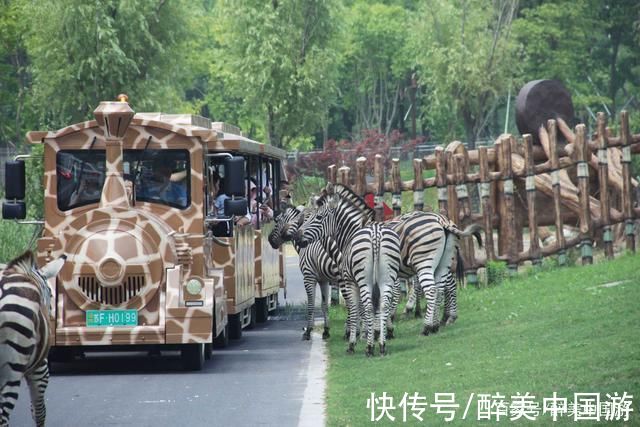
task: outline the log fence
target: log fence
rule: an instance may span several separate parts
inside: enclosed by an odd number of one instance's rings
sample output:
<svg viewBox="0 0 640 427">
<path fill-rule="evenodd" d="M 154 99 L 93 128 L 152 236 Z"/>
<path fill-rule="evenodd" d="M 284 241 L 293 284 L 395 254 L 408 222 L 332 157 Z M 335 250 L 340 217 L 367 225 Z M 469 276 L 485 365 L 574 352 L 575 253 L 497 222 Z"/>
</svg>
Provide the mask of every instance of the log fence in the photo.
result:
<svg viewBox="0 0 640 427">
<path fill-rule="evenodd" d="M 435 189 L 437 193 L 437 211 L 451 218 L 461 229 L 473 223 L 480 224 L 485 231 L 484 250 L 476 250 L 471 238 L 462 239 L 461 246 L 468 283 L 477 283 L 477 270 L 491 260 L 505 261 L 512 272 L 526 260 L 538 265 L 545 256 L 558 255 L 559 264 L 566 262 L 566 250 L 579 245 L 582 264 L 592 264 L 594 242 L 603 247 L 606 258 L 613 258 L 613 227 L 622 224 L 627 250 L 635 251 L 634 221 L 640 218 L 640 209 L 634 196 L 639 185 L 630 175 L 631 154 L 640 153 L 640 134 L 630 134 L 628 113 L 621 112 L 619 136 L 614 136 L 607 126 L 607 117 L 600 112 L 597 117 L 597 130 L 592 140 L 587 136 L 585 124 L 578 124 L 573 130 L 561 119 L 548 121 L 539 131 L 540 145 L 534 144 L 532 135 L 526 134 L 520 140 L 510 135 L 500 136 L 493 147 L 484 146 L 469 152 L 460 141 L 451 142 L 446 148 L 436 147 L 433 154 L 420 159 L 413 159 L 413 180 L 401 181 L 399 159 L 391 159 L 389 173 L 385 173 L 384 157 L 377 154 L 374 160 L 373 180 L 367 181 L 366 158 L 356 159 L 354 175 L 350 166 L 328 166 L 327 181 L 348 186 L 358 195 L 373 194 L 376 219 L 383 220 L 383 199 L 390 192 L 394 217 L 401 214 L 402 192 L 413 192 L 413 210 L 431 210 L 435 207 L 425 205 L 425 189 Z M 541 227 L 555 227 L 555 243 L 545 246 L 540 245 Z M 480 207 L 479 212 L 473 212 L 469 188 L 477 185 Z M 529 243 L 526 248 L 523 241 L 525 227 L 528 232 Z M 434 170 L 433 177 L 423 177 L 427 170 Z M 576 232 L 566 236 L 567 228 L 574 228 Z M 496 232 L 498 246 L 496 250 L 493 237 Z"/>
</svg>

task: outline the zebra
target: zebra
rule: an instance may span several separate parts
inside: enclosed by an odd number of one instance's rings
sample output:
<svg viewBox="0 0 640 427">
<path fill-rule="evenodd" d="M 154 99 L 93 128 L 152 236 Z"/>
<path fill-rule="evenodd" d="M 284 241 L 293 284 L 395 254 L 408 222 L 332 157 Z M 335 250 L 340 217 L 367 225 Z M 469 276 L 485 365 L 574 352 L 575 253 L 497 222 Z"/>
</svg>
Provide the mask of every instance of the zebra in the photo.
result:
<svg viewBox="0 0 640 427">
<path fill-rule="evenodd" d="M 44 393 L 48 383 L 49 373 L 47 359 L 49 347 L 49 329 L 51 292 L 46 280 L 57 276 L 66 259 L 64 255 L 38 270 L 32 253 L 28 251 L 10 262 L 0 275 L 0 426 L 8 426 L 10 414 L 18 398 L 18 392 L 21 380 L 25 377 L 30 391 L 32 406 L 32 415 L 37 426 L 44 426 L 46 413 Z"/>
<path fill-rule="evenodd" d="M 427 308 L 424 319 L 422 334 L 436 333 L 441 325 L 437 318 L 438 294 L 444 290 L 445 309 L 444 324 L 452 324 L 457 318 L 457 307 L 456 284 L 451 271 L 453 256 L 457 257 L 456 276 L 460 282 L 464 279 L 464 270 L 463 261 L 458 250 L 458 238 L 473 235 L 482 247 L 482 241 L 480 233 L 481 227 L 475 224 L 468 227 L 464 231 L 460 231 L 455 224 L 446 217 L 438 213 L 432 212 L 415 211 L 400 216 L 386 223 L 400 236 L 401 250 L 401 261 L 398 277 L 408 279 L 416 274 L 421 288 L 427 300 Z M 373 221 L 373 212 L 363 199 L 344 186 L 336 184 L 334 191 L 362 210 L 370 209 L 371 213 L 368 220 Z M 398 301 L 394 299 L 393 312 Z M 399 286 L 396 287 L 399 296 Z"/>
<path fill-rule="evenodd" d="M 298 231 L 298 241 L 302 247 L 330 235 L 337 241 L 342 256 L 340 268 L 345 286 L 351 295 L 352 302 L 348 304 L 350 329 L 348 353 L 353 353 L 355 349 L 357 309 L 361 306 L 363 311 L 367 343 L 366 356 L 373 356 L 374 336 L 374 315 L 377 309 L 379 316 L 379 347 L 381 356 L 386 354 L 386 329 L 391 326 L 389 316 L 393 298 L 393 289 L 396 285 L 400 259 L 400 240 L 396 232 L 381 223 L 371 222 L 373 212 L 370 208 L 362 209 L 346 198 L 335 192 L 333 184 L 327 184 L 327 194 L 318 199 L 318 209 L 308 217 Z"/>
<path fill-rule="evenodd" d="M 319 283 L 322 299 L 322 310 L 324 321 L 323 339 L 330 338 L 328 315 L 328 302 L 330 298 L 331 283 L 336 284 L 340 281 L 339 265 L 340 261 L 340 254 L 335 240 L 328 236 L 323 239 L 318 240 L 305 247 L 301 247 L 294 238 L 300 225 L 306 216 L 310 215 L 312 211 L 302 206 L 295 208 L 285 205 L 283 211 L 276 214 L 274 227 L 268 238 L 269 243 L 274 249 L 278 249 L 284 242 L 293 241 L 294 247 L 299 255 L 299 263 L 307 296 L 307 326 L 302 336 L 302 340 L 310 340 L 314 317 L 316 284 Z M 344 297 L 349 298 L 343 287 L 339 287 Z"/>
</svg>

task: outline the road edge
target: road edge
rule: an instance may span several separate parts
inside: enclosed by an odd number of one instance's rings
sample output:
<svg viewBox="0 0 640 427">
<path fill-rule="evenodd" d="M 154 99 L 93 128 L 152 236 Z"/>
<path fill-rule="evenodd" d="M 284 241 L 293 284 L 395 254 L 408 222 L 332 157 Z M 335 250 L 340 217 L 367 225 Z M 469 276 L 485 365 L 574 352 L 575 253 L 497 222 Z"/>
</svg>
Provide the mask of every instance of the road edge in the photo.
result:
<svg viewBox="0 0 640 427">
<path fill-rule="evenodd" d="M 309 364 L 307 370 L 307 384 L 303 396 L 301 408 L 298 423 L 298 427 L 314 427 L 326 425 L 326 406 L 325 402 L 326 390 L 327 351 L 326 344 L 319 333 L 313 331 L 312 336 Z"/>
</svg>

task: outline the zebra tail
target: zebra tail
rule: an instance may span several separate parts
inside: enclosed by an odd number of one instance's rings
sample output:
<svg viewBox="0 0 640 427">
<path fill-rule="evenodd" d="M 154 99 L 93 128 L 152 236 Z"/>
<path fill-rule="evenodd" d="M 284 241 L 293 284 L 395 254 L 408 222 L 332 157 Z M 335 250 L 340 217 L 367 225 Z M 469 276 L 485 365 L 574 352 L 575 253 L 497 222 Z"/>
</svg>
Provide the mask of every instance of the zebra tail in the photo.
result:
<svg viewBox="0 0 640 427">
<path fill-rule="evenodd" d="M 380 299 L 380 288 L 378 280 L 379 279 L 378 274 L 379 273 L 378 269 L 379 257 L 380 257 L 379 250 L 381 246 L 382 242 L 380 229 L 377 227 L 373 227 L 374 235 L 372 248 L 373 268 L 373 285 L 372 300 L 374 312 L 379 309 Z"/>
<path fill-rule="evenodd" d="M 464 262 L 463 258 L 460 253 L 460 251 L 458 247 L 456 247 L 456 278 L 459 283 L 462 284 L 464 283 Z"/>
<path fill-rule="evenodd" d="M 478 224 L 471 224 L 458 234 L 461 236 L 467 237 L 471 235 L 473 235 L 476 239 L 480 248 L 482 248 L 483 247 L 481 231 L 484 229 Z"/>
</svg>

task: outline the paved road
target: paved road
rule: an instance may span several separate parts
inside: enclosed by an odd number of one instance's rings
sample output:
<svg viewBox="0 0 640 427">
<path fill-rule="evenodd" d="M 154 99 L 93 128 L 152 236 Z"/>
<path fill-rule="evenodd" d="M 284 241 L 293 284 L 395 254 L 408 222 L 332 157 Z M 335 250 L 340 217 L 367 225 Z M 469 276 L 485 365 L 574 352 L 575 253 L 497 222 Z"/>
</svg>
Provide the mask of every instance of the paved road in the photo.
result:
<svg viewBox="0 0 640 427">
<path fill-rule="evenodd" d="M 202 372 L 185 372 L 181 370 L 178 354 L 169 352 L 161 357 L 150 357 L 145 353 L 91 354 L 85 359 L 70 365 L 56 364 L 47 393 L 47 425 L 51 427 L 84 426 L 292 426 L 298 425 L 305 391 L 307 387 L 311 344 L 301 340 L 303 322 L 270 320 L 251 331 L 244 330 L 242 339 L 231 342 L 227 349 L 214 352 L 212 360 L 207 361 Z M 296 304 L 306 300 L 295 259 L 287 263 L 289 276 L 287 302 Z M 23 383 L 17 406 L 11 416 L 12 426 L 32 426 L 27 388 Z"/>
</svg>

